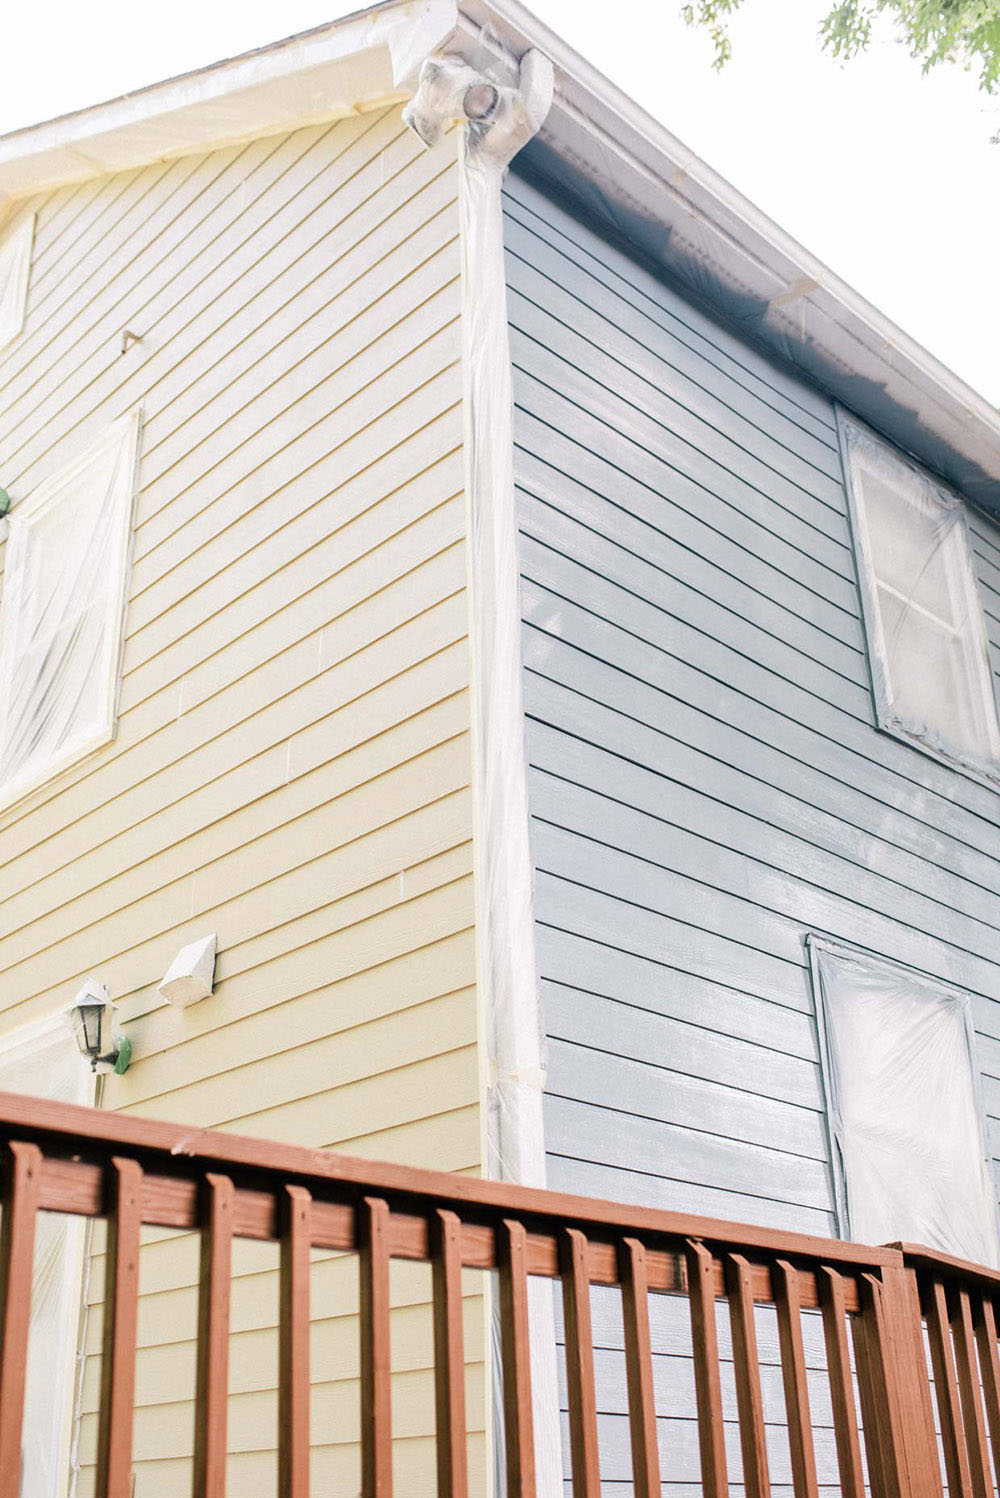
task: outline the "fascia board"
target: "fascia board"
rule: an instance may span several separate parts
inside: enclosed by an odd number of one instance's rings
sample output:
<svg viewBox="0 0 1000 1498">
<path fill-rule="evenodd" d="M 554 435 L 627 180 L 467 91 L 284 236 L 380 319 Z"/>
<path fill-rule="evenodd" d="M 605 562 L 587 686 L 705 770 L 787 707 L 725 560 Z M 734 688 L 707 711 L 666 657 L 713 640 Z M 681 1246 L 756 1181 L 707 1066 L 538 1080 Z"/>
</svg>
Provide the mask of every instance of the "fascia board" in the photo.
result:
<svg viewBox="0 0 1000 1498">
<path fill-rule="evenodd" d="M 722 315 L 941 474 L 973 502 L 1000 513 L 1000 412 L 829 270 L 515 0 L 461 0 L 461 49 L 472 58 L 489 45 L 499 66 L 512 68 L 527 47 L 537 47 L 553 59 L 556 97 L 531 152 L 540 160 L 556 158 L 561 177 L 605 223 L 636 241 L 650 258 L 687 284 Z"/>
<path fill-rule="evenodd" d="M 394 0 L 387 4 L 265 48 L 59 119 L 0 137 L 0 197 L 15 197 L 86 179 L 307 124 L 345 117 L 406 97 L 420 61 L 430 51 L 447 46 L 458 18 L 453 0 Z"/>
</svg>

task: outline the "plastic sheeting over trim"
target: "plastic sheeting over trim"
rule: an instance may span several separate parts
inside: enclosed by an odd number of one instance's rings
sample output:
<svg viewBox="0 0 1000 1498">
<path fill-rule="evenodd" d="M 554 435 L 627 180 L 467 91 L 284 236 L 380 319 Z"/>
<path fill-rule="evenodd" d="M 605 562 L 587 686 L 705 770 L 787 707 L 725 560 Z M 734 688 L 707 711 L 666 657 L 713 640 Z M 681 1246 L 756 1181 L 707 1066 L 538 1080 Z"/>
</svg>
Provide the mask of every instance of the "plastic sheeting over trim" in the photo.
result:
<svg viewBox="0 0 1000 1498">
<path fill-rule="evenodd" d="M 969 996 L 872 954 L 811 937 L 809 943 L 826 1089 L 841 1235 L 876 1244 L 897 1241 L 917 1243 L 981 1264 L 998 1265 L 996 1191 L 987 1160 Z"/>
<path fill-rule="evenodd" d="M 25 317 L 35 221 L 35 216 L 31 215 L 11 227 L 0 240 L 0 350 L 12 341 L 21 331 Z"/>
<path fill-rule="evenodd" d="M 541 1147 L 540 1097 L 544 1084 L 541 1028 L 534 954 L 526 760 L 521 670 L 519 575 L 513 463 L 513 403 L 507 318 L 501 186 L 508 163 L 537 128 L 551 101 L 552 69 L 537 53 L 525 57 L 519 89 L 498 87 L 457 58 L 431 57 L 424 62 L 417 93 L 404 110 L 404 120 L 427 145 L 434 145 L 447 125 L 462 121 L 461 188 L 463 351 L 466 386 L 466 472 L 474 660 L 474 702 L 481 950 L 487 1028 L 489 1171 L 494 1178 L 543 1185 L 545 1152 Z"/>
<path fill-rule="evenodd" d="M 0 805 L 12 802 L 111 738 L 114 729 L 140 423 L 137 412 L 110 425 L 103 436 L 11 510 L 0 609 Z"/>
<path fill-rule="evenodd" d="M 973 770 L 995 784 L 1000 771 L 1000 735 L 985 621 L 971 560 L 965 508 L 961 500 L 858 423 L 837 412 L 856 551 L 877 716 L 880 726 L 944 760 Z"/>
<path fill-rule="evenodd" d="M 486 1056 L 487 1170 L 490 1177 L 539 1186 L 546 1184 L 542 1099 L 545 1081 L 543 1036 L 536 974 L 523 698 L 517 525 L 513 467 L 513 402 L 508 331 L 501 189 L 507 165 L 544 120 L 552 98 L 552 67 L 541 54 L 529 52 L 522 60 L 517 86 L 503 85 L 457 57 L 429 57 L 423 65 L 417 94 L 403 112 L 406 123 L 429 145 L 454 121 L 462 125 L 460 202 L 462 255 L 463 355 L 466 397 L 466 483 L 472 637 L 479 976 Z M 542 1498 L 561 1498 L 563 1485 L 552 1286 L 535 1278 L 529 1282 L 536 1479 Z M 496 1491 L 503 1491 L 503 1436 L 498 1319 L 494 1313 L 492 1331 Z"/>
<path fill-rule="evenodd" d="M 342 118 L 404 98 L 414 84 L 421 63 L 431 49 L 443 45 L 458 19 L 453 0 L 405 0 L 398 4 L 378 5 L 340 21 L 86 109 L 0 138 L 0 195 L 16 196 L 258 136 L 266 136 L 310 123 Z"/>
</svg>

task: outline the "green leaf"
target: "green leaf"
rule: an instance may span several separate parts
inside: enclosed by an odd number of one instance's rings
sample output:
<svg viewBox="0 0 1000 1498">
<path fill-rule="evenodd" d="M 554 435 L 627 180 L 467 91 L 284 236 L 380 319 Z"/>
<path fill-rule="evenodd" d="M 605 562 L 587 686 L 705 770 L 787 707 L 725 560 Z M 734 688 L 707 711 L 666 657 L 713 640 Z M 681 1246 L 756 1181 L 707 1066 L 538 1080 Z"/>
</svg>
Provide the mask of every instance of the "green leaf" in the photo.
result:
<svg viewBox="0 0 1000 1498">
<path fill-rule="evenodd" d="M 990 93 L 1000 91 L 1000 0 L 837 0 L 820 24 L 821 45 L 835 58 L 847 60 L 864 51 L 871 43 L 874 22 L 880 15 L 889 18 L 904 45 L 925 71 L 946 62 L 977 72 L 980 89 Z M 681 13 L 687 24 L 707 29 L 715 50 L 714 67 L 724 66 L 732 51 L 727 23 L 744 0 L 695 0 L 682 6 Z"/>
</svg>

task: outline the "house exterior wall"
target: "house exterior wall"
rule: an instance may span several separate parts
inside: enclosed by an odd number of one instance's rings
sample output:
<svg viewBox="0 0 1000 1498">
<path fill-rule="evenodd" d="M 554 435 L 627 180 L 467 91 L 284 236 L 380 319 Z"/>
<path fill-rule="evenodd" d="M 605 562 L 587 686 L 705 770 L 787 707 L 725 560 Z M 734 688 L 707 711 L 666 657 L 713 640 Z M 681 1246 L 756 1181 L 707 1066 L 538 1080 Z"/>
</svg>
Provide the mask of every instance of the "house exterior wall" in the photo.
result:
<svg viewBox="0 0 1000 1498">
<path fill-rule="evenodd" d="M 455 137 L 428 154 L 391 109 L 84 183 L 17 206 L 38 216 L 25 330 L 0 357 L 0 480 L 17 502 L 121 414 L 141 405 L 143 426 L 117 737 L 109 747 L 0 815 L 4 891 L 0 987 L 5 1032 L 69 1002 L 87 973 L 109 983 L 136 1056 L 127 1076 L 106 1078 L 105 1108 L 476 1173 L 481 1160 L 476 1018 Z M 156 1233 L 142 1253 L 135 1494 L 176 1491 L 191 1454 L 196 1240 Z M 277 1298 L 272 1251 L 239 1244 L 234 1304 L 231 1494 L 257 1494 L 274 1481 Z M 336 1259 L 316 1268 L 316 1481 L 357 1486 L 356 1283 Z M 410 1492 L 432 1491 L 434 1457 L 427 1277 L 399 1266 L 397 1429 Z M 219 940 L 216 993 L 189 1011 L 167 1007 L 155 988 L 179 947 L 214 930 Z M 89 1356 L 83 1375 L 79 1493 L 91 1492 L 99 1367 Z M 482 1431 L 481 1316 L 474 1296 L 467 1310 L 472 1431 Z M 100 1301 L 102 1260 L 98 1241 L 87 1299 Z M 99 1315 L 83 1330 L 88 1355 L 100 1347 Z M 140 336 L 122 353 L 124 329 Z"/>
<path fill-rule="evenodd" d="M 548 1056 L 544 1138 L 551 1187 L 830 1235 L 837 1232 L 806 934 L 827 932 L 971 991 L 991 1150 L 1000 1155 L 1000 854 L 996 793 L 876 730 L 833 405 L 704 315 L 559 200 L 556 191 L 515 168 L 506 185 L 505 214 L 522 576 L 524 678 L 538 961 Z M 605 1472 L 611 1483 L 630 1477 L 619 1322 L 607 1296 L 595 1295 Z M 990 521 L 972 516 L 975 557 L 996 667 L 1000 661 L 1000 534 Z M 683 1330 L 666 1314 L 656 1336 L 659 1388 L 695 1413 Z M 698 1481 L 694 1423 L 681 1421 L 662 1440 L 672 1481 Z M 820 1481 L 837 1481 L 827 1409 L 819 1415 Z M 777 1358 L 775 1329 L 763 1330 L 765 1363 Z M 772 1482 L 788 1461 L 776 1453 Z"/>
</svg>

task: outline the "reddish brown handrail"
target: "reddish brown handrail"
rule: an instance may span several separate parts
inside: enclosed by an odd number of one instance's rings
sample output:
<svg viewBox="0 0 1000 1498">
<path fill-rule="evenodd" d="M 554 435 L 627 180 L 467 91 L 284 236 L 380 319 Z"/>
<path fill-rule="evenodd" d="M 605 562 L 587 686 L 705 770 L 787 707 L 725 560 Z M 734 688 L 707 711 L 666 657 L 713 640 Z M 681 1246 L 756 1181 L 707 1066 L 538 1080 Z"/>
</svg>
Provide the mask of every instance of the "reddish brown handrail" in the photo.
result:
<svg viewBox="0 0 1000 1498">
<path fill-rule="evenodd" d="M 770 1428 L 780 1424 L 795 1498 L 817 1498 L 817 1377 L 844 1498 L 941 1498 L 942 1485 L 931 1393 L 938 1409 L 948 1490 L 965 1498 L 990 1498 L 1000 1447 L 1000 1366 L 996 1324 L 1000 1274 L 907 1246 L 873 1247 L 475 1180 L 140 1120 L 0 1092 L 3 1204 L 0 1240 L 0 1498 L 16 1498 L 21 1480 L 21 1438 L 35 1218 L 40 1209 L 104 1218 L 109 1222 L 97 1471 L 97 1494 L 124 1498 L 131 1487 L 140 1229 L 146 1225 L 202 1232 L 193 1472 L 197 1498 L 221 1498 L 225 1491 L 230 1294 L 234 1239 L 270 1239 L 280 1246 L 278 1489 L 282 1498 L 307 1498 L 310 1480 L 310 1255 L 316 1249 L 354 1253 L 358 1264 L 362 1498 L 392 1498 L 393 1481 L 390 1266 L 392 1259 L 426 1260 L 433 1275 L 433 1348 L 438 1498 L 468 1498 L 461 1280 L 463 1270 L 497 1271 L 508 1495 L 535 1498 L 529 1275 L 562 1281 L 570 1475 L 574 1498 L 600 1498 L 604 1388 L 598 1375 L 592 1320 L 592 1286 L 616 1287 L 619 1296 L 633 1485 L 638 1498 L 654 1498 L 671 1469 L 670 1430 L 677 1412 L 657 1394 L 650 1310 L 657 1295 L 686 1299 L 700 1474 L 705 1498 L 725 1498 L 732 1482 L 744 1485 L 749 1498 L 770 1498 L 774 1454 Z M 778 1393 L 762 1383 L 758 1319 L 773 1318 L 781 1377 Z M 825 1366 L 811 1364 L 806 1342 L 825 1351 Z"/>
</svg>

